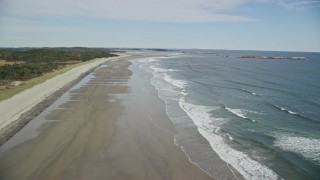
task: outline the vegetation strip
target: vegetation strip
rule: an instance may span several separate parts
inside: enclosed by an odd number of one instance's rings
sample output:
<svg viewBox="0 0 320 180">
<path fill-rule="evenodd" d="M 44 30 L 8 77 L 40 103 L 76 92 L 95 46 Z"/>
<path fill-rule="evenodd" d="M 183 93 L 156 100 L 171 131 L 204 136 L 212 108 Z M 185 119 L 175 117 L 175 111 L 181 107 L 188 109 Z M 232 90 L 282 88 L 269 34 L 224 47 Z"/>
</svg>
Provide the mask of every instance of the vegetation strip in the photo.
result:
<svg viewBox="0 0 320 180">
<path fill-rule="evenodd" d="M 76 67 L 93 61 L 91 59 L 116 56 L 116 55 L 110 53 L 110 50 L 103 48 L 80 48 L 24 48 L 4 49 L 0 49 L 0 59 L 2 62 L 0 65 L 0 101 L 7 99 L 23 91 L 58 75 L 66 72 Z"/>
<path fill-rule="evenodd" d="M 33 78 L 24 82 L 23 83 L 23 84 L 7 89 L 0 90 L 0 101 L 7 99 L 14 96 L 15 95 L 38 84 L 40 84 L 46 81 L 47 80 L 52 78 L 56 76 L 64 73 L 74 68 L 91 62 L 95 60 L 90 60 L 92 61 L 88 61 L 73 65 L 70 65 L 64 68 L 51 72 L 35 78 Z"/>
</svg>

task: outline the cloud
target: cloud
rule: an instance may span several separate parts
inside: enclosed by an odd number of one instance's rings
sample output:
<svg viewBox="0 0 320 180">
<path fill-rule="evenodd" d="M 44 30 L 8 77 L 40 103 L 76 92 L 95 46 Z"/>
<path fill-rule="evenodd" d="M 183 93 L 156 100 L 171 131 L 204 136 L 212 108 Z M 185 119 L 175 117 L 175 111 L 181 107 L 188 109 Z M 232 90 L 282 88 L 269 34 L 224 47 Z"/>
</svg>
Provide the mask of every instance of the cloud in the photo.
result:
<svg viewBox="0 0 320 180">
<path fill-rule="evenodd" d="M 291 10 L 304 8 L 308 7 L 315 8 L 319 8 L 320 6 L 320 0 L 275 0 L 274 2 L 279 5 L 287 9 Z"/>
<path fill-rule="evenodd" d="M 240 22 L 253 21 L 253 18 L 244 16 L 225 13 L 225 10 L 227 10 L 239 7 L 249 1 L 245 0 L 90 0 L 92 1 L 84 0 L 45 0 L 4 0 L 4 8 L 0 9 L 2 14 L 14 16 L 27 17 L 25 16 L 34 17 L 87 17 L 123 20 L 148 21 L 159 22 L 197 23 L 208 22 Z"/>
<path fill-rule="evenodd" d="M 301 7 L 320 6 L 320 0 L 89 0 L 18 0 L 1 0 L 0 9 L 0 15 L 4 16 L 19 17 L 80 17 L 99 18 L 117 20 L 126 20 L 139 21 L 160 22 L 183 23 L 195 23 L 218 22 L 242 22 L 255 21 L 255 18 L 243 15 L 235 14 L 236 10 L 241 8 L 245 5 L 252 3 L 257 3 L 262 5 L 265 3 L 274 4 L 289 9 L 296 9 Z"/>
</svg>

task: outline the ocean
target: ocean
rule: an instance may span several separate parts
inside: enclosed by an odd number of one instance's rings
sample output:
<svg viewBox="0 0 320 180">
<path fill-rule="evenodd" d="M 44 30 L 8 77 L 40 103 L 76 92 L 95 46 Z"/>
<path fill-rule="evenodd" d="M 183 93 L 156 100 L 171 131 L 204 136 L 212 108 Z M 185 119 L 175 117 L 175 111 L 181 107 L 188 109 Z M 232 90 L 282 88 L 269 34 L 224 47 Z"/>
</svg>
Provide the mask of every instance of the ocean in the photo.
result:
<svg viewBox="0 0 320 180">
<path fill-rule="evenodd" d="M 320 53 L 285 52 L 249 51 L 210 50 L 187 50 L 175 52 L 160 57 L 140 59 L 138 64 L 139 70 L 151 79 L 151 83 L 158 90 L 158 96 L 166 103 L 166 111 L 176 128 L 175 143 L 183 149 L 191 161 L 209 174 L 219 179 L 224 179 L 224 166 L 232 171 L 236 170 L 246 179 L 320 179 Z M 305 60 L 244 58 L 240 56 L 306 57 Z M 216 163 L 216 155 L 225 162 L 225 166 Z M 240 175 L 233 173 L 235 177 Z"/>
</svg>

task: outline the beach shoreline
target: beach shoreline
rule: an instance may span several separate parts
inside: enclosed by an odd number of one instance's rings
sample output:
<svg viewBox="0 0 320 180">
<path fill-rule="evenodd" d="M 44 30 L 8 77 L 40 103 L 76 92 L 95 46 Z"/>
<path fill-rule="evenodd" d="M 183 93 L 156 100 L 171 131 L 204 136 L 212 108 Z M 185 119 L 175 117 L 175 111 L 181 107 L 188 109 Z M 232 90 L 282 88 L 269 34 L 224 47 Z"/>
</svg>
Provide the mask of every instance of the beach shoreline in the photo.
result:
<svg viewBox="0 0 320 180">
<path fill-rule="evenodd" d="M 113 60 L 130 56 L 129 54 L 123 53 L 118 53 L 116 57 L 106 58 L 102 58 L 96 59 L 89 63 L 74 68 L 64 73 L 47 80 L 43 83 L 39 84 L 20 93 L 8 99 L 4 100 L 0 102 L 0 112 L 1 116 L 0 123 L 0 146 L 3 144 L 21 129 L 30 121 L 39 114 L 46 108 L 49 106 L 64 93 L 67 91 L 82 79 L 106 61 Z"/>
<path fill-rule="evenodd" d="M 146 77 L 140 76 L 130 70 L 131 58 L 126 58 L 121 60 L 108 61 L 86 77 L 86 83 L 78 87 L 74 86 L 68 93 L 69 98 L 57 108 L 52 108 L 45 114 L 40 114 L 5 144 L 0 149 L 0 173 L 3 178 L 34 179 L 90 179 L 94 178 L 115 179 L 213 179 L 210 176 L 190 161 L 184 152 L 174 142 L 175 127 L 166 114 L 164 101 L 162 102 Z M 14 142 L 27 137 L 31 132 L 36 132 L 37 136 L 15 144 Z"/>
</svg>

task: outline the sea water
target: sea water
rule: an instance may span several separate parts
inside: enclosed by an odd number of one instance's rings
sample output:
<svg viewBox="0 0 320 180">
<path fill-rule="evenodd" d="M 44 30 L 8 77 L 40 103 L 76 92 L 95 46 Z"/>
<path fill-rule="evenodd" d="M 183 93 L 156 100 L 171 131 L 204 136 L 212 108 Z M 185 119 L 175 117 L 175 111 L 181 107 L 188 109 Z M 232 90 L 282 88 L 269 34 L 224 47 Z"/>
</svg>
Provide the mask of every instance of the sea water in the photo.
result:
<svg viewBox="0 0 320 180">
<path fill-rule="evenodd" d="M 222 171 L 217 168 L 221 165 L 214 164 L 212 153 L 216 153 L 232 170 L 234 169 L 246 179 L 320 179 L 320 53 L 238 51 L 215 50 L 190 50 L 181 51 L 162 57 L 140 59 L 140 70 L 150 75 L 152 84 L 158 91 L 159 97 L 165 102 L 168 115 L 173 122 L 177 130 L 175 141 L 186 153 L 192 162 L 211 175 L 219 179 L 225 178 Z M 247 55 L 256 56 L 289 57 L 306 57 L 306 60 L 239 58 Z M 200 134 L 205 141 L 200 141 L 196 134 Z"/>
</svg>

